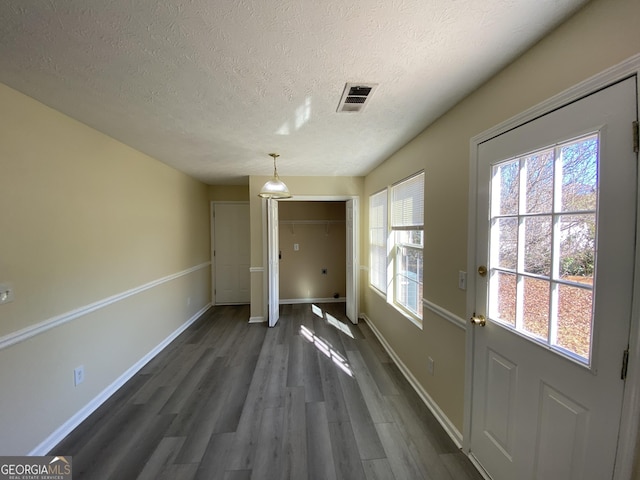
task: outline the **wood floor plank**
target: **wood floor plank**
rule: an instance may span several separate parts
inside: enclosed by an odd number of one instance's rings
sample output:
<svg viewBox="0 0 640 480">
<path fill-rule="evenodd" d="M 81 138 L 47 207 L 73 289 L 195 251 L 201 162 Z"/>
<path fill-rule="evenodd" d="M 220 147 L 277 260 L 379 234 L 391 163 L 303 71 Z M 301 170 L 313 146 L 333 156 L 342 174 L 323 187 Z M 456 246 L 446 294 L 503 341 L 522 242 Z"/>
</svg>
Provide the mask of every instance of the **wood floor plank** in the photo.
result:
<svg viewBox="0 0 640 480">
<path fill-rule="evenodd" d="M 349 413 L 345 402 L 339 377 L 347 374 L 332 361 L 329 359 L 324 358 L 320 360 L 319 364 L 327 416 L 329 422 L 350 421 Z"/>
<path fill-rule="evenodd" d="M 271 328 L 266 332 L 264 342 L 259 355 L 255 370 L 242 412 L 234 440 L 233 447 L 230 451 L 227 464 L 227 470 L 251 470 L 256 446 L 256 439 L 261 425 L 263 409 L 262 405 L 271 372 L 275 354 L 276 337 Z"/>
<path fill-rule="evenodd" d="M 386 455 L 383 447 L 361 391 L 355 379 L 342 374 L 339 378 L 350 419 L 361 459 L 371 459 L 384 458 Z"/>
<path fill-rule="evenodd" d="M 370 340 L 358 341 L 358 351 L 361 355 L 363 360 L 375 382 L 378 389 L 382 395 L 398 395 L 399 393 L 395 383 L 391 377 L 371 345 L 374 343 Z"/>
<path fill-rule="evenodd" d="M 306 478 L 308 468 L 306 442 L 307 438 L 306 413 L 304 387 L 293 387 L 291 388 L 286 388 L 284 408 L 283 443 L 282 454 L 283 454 L 282 471 L 282 478 L 295 480 Z"/>
<path fill-rule="evenodd" d="M 233 380 L 228 387 L 229 390 L 225 400 L 224 405 L 214 428 L 214 433 L 236 432 L 247 397 L 258 359 L 258 355 L 248 355 L 249 359 L 243 363 L 232 367 L 228 367 L 231 371 L 231 376 Z"/>
<path fill-rule="evenodd" d="M 307 446 L 308 470 L 308 480 L 336 480 L 336 473 L 331 443 L 331 439 L 326 414 L 324 402 L 314 402 L 306 404 Z"/>
<path fill-rule="evenodd" d="M 296 334 L 289 339 L 289 351 L 287 375 L 287 381 L 286 383 L 287 387 L 291 387 L 304 386 L 303 350 L 303 343 L 304 341 L 300 335 Z"/>
<path fill-rule="evenodd" d="M 401 395 L 402 403 L 408 406 L 408 410 L 412 412 L 412 417 L 405 417 L 404 422 L 409 425 L 420 425 L 422 430 L 436 450 L 437 453 L 454 453 L 459 449 L 441 426 L 438 421 L 416 392 L 406 380 L 398 368 L 393 364 L 387 364 L 385 367 L 396 384 Z"/>
<path fill-rule="evenodd" d="M 387 400 L 394 413 L 395 422 L 407 445 L 416 463 L 425 477 L 430 478 L 448 480 L 453 480 L 439 453 L 437 448 L 432 441 L 433 439 L 437 444 L 437 439 L 432 437 L 426 428 L 424 428 L 424 424 L 411 408 L 406 399 L 401 396 L 389 396 Z"/>
<path fill-rule="evenodd" d="M 167 469 L 167 467 L 173 464 L 178 453 L 184 443 L 185 437 L 164 437 L 160 442 L 140 473 L 136 480 L 155 480 L 161 477 L 162 473 Z"/>
<path fill-rule="evenodd" d="M 197 472 L 198 464 L 174 464 L 167 467 L 156 480 L 174 480 L 178 479 L 183 480 L 193 480 Z"/>
<path fill-rule="evenodd" d="M 284 407 L 276 407 L 274 408 L 265 408 L 263 412 L 261 426 L 259 431 L 252 471 L 251 480 L 279 480 L 282 469 L 282 446 L 284 422 Z"/>
<path fill-rule="evenodd" d="M 201 460 L 198 464 L 195 480 L 208 480 L 220 476 L 220 473 L 225 471 L 228 452 L 235 433 L 222 433 L 213 435 L 210 439 L 205 452 Z"/>
<path fill-rule="evenodd" d="M 348 352 L 348 357 L 354 376 L 361 390 L 372 419 L 374 423 L 387 423 L 393 421 L 393 417 L 386 402 L 383 398 L 370 372 L 361 355 L 359 350 Z"/>
<path fill-rule="evenodd" d="M 477 470 L 466 456 L 461 452 L 459 451 L 455 453 L 445 454 L 441 455 L 442 462 L 445 464 L 450 473 L 452 478 L 456 480 L 462 478 L 472 480 L 483 480 L 482 475 Z"/>
<path fill-rule="evenodd" d="M 337 478 L 347 480 L 365 480 L 365 475 L 353 431 L 350 422 L 335 422 L 329 424 L 329 428 L 331 443 Z"/>
<path fill-rule="evenodd" d="M 387 458 L 396 479 L 432 480 L 428 477 L 423 476 L 410 453 L 402 436 L 394 423 L 378 423 L 376 427 L 385 450 Z"/>
<path fill-rule="evenodd" d="M 385 458 L 383 459 L 363 460 L 363 467 L 365 474 L 367 480 L 395 480 L 395 477 L 392 471 L 388 460 Z"/>
<path fill-rule="evenodd" d="M 251 470 L 234 470 L 232 471 L 228 471 L 224 473 L 224 480 L 250 480 L 251 476 Z M 217 478 L 216 476 L 211 478 Z"/>
<path fill-rule="evenodd" d="M 317 347 L 312 343 L 305 340 L 303 343 L 302 351 L 303 363 L 303 382 L 305 389 L 305 398 L 307 402 L 320 402 L 324 401 L 324 397 L 318 357 L 319 353 Z"/>
<path fill-rule="evenodd" d="M 273 347 L 275 348 L 273 363 L 268 377 L 269 379 L 265 393 L 265 397 L 262 404 L 263 408 L 280 407 L 284 406 L 284 399 L 287 379 L 288 353 L 288 345 L 284 344 L 277 344 Z"/>
<path fill-rule="evenodd" d="M 219 361 L 215 349 L 208 349 L 202 351 L 202 353 L 193 364 L 191 368 L 182 370 L 179 374 L 175 374 L 174 378 L 179 381 L 176 386 L 172 395 L 163 408 L 162 413 L 179 413 L 184 410 L 187 403 L 192 403 L 198 400 L 198 396 L 193 394 L 195 392 L 201 392 L 205 395 L 209 393 L 214 387 L 215 383 L 222 374 L 224 368 L 222 362 Z M 193 411 L 193 407 L 188 410 Z"/>
</svg>

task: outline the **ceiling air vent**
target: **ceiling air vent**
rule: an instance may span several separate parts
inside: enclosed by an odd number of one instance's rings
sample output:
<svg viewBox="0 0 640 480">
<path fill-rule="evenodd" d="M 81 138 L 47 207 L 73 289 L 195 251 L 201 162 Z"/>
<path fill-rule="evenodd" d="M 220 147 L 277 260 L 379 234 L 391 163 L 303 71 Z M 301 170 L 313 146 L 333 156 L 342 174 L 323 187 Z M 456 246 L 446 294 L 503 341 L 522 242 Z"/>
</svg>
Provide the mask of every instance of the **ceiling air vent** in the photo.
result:
<svg viewBox="0 0 640 480">
<path fill-rule="evenodd" d="M 361 112 L 365 107 L 369 101 L 378 84 L 371 83 L 367 84 L 353 83 L 346 83 L 340 102 L 337 109 L 337 112 Z"/>
</svg>

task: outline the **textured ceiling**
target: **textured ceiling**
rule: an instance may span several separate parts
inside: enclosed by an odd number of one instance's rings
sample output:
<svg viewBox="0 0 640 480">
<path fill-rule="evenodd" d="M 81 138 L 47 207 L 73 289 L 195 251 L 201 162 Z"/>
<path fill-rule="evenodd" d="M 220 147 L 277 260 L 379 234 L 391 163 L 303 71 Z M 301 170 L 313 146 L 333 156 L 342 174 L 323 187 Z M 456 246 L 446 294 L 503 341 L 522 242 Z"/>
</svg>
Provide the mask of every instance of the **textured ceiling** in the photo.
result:
<svg viewBox="0 0 640 480">
<path fill-rule="evenodd" d="M 1 0 L 0 5 L 0 81 L 80 121 L 209 184 L 246 184 L 248 175 L 270 175 L 273 163 L 266 153 L 279 152 L 278 169 L 284 180 L 289 175 L 364 175 L 587 1 L 583 0 L 87 0 Z M 346 81 L 380 84 L 363 113 L 335 113 Z"/>
</svg>

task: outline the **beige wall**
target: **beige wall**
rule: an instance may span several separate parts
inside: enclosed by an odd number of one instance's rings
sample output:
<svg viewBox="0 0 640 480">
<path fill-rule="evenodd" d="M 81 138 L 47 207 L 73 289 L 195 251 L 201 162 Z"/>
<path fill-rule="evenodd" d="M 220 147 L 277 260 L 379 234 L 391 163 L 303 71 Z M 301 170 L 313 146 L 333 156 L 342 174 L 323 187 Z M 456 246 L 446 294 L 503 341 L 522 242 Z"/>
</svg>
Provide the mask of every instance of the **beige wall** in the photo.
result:
<svg viewBox="0 0 640 480">
<path fill-rule="evenodd" d="M 210 185 L 208 188 L 209 201 L 249 201 L 249 189 L 248 185 Z"/>
<path fill-rule="evenodd" d="M 420 170 L 425 169 L 425 261 L 424 296 L 430 301 L 462 318 L 466 315 L 465 293 L 457 288 L 457 271 L 466 269 L 468 198 L 469 142 L 472 137 L 609 67 L 640 52 L 640 5 L 637 0 L 594 0 L 520 58 L 443 116 L 366 177 L 364 204 L 370 195 L 389 184 Z M 409 322 L 369 287 L 367 279 L 363 282 L 364 302 L 363 309 L 423 387 L 461 432 L 463 421 L 465 341 L 465 330 L 426 310 L 422 331 Z M 432 377 L 427 371 L 427 356 L 435 360 L 435 373 Z"/>
<path fill-rule="evenodd" d="M 345 202 L 312 202 L 284 201 L 279 203 L 279 244 L 281 255 L 279 270 L 280 281 L 279 286 L 281 300 L 328 299 L 332 299 L 336 293 L 344 300 L 346 293 L 346 257 Z M 322 269 L 326 269 L 327 274 L 322 274 Z M 293 249 L 297 243 L 298 250 Z"/>
<path fill-rule="evenodd" d="M 7 87 L 0 84 L 0 204 L 4 213 L 0 219 L 0 282 L 12 282 L 16 301 L 0 306 L 0 341 L 13 333 L 52 320 L 69 318 L 70 312 L 164 278 L 164 282 L 0 350 L 0 455 L 28 453 L 179 327 L 210 302 L 209 204 L 207 186 Z M 83 364 L 86 382 L 74 388 L 73 369 Z"/>
<path fill-rule="evenodd" d="M 250 217 L 251 225 L 250 233 L 251 237 L 251 265 L 254 270 L 251 276 L 251 318 L 264 318 L 265 313 L 264 309 L 267 304 L 267 293 L 266 289 L 267 281 L 267 260 L 263 254 L 263 248 L 266 242 L 266 228 L 263 229 L 263 218 L 266 202 L 258 196 L 260 189 L 270 177 L 264 176 L 250 176 L 249 182 Z M 288 177 L 285 172 L 280 172 L 282 180 L 286 183 L 294 198 L 302 196 L 347 197 L 354 196 L 359 197 L 361 202 L 360 216 L 362 220 L 362 196 L 364 181 L 364 177 Z M 360 256 L 360 264 L 364 257 Z"/>
</svg>

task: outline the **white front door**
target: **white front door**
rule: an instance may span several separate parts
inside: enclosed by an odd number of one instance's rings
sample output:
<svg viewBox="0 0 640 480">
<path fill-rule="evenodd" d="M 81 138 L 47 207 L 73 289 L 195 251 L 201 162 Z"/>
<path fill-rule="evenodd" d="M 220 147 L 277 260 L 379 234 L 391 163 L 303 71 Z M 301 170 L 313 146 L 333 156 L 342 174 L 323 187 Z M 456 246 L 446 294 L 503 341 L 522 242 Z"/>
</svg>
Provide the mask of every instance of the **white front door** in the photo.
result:
<svg viewBox="0 0 640 480">
<path fill-rule="evenodd" d="M 268 327 L 274 327 L 279 319 L 279 265 L 280 257 L 279 252 L 278 201 L 271 199 L 267 199 L 268 245 Z"/>
<path fill-rule="evenodd" d="M 478 145 L 477 155 L 477 234 L 476 267 L 486 267 L 487 273 L 476 278 L 475 317 L 486 316 L 486 326 L 472 326 L 473 355 L 470 452 L 495 480 L 603 480 L 612 478 L 617 447 L 624 384 L 620 373 L 629 338 L 635 246 L 636 160 L 632 145 L 632 123 L 636 118 L 636 85 L 632 77 Z"/>
<path fill-rule="evenodd" d="M 249 230 L 250 224 L 248 203 L 215 203 L 214 208 L 214 298 L 215 304 L 250 304 L 250 235 Z"/>
</svg>

